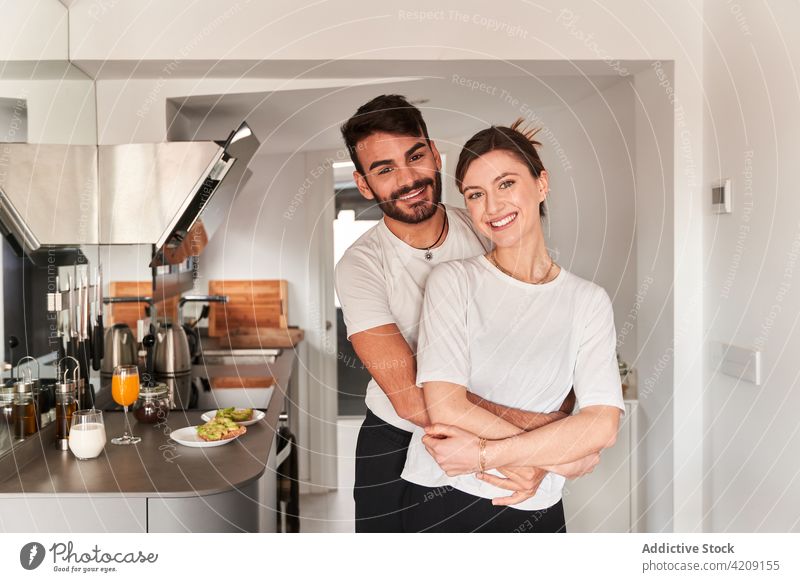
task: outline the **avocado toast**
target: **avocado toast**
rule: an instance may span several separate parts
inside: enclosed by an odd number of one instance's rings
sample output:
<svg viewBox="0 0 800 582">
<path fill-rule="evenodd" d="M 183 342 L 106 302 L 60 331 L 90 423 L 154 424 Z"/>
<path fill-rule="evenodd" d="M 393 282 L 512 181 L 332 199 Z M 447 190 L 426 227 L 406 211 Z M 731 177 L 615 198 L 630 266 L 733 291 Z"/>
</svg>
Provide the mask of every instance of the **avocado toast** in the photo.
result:
<svg viewBox="0 0 800 582">
<path fill-rule="evenodd" d="M 245 433 L 247 429 L 229 418 L 225 417 L 215 417 L 210 421 L 197 427 L 197 436 L 203 440 L 211 442 L 216 441 L 232 439 Z"/>
<path fill-rule="evenodd" d="M 253 416 L 253 408 L 237 409 L 233 407 L 225 408 L 219 409 L 216 414 L 217 418 L 225 417 L 237 422 L 243 422 L 251 420 Z"/>
</svg>

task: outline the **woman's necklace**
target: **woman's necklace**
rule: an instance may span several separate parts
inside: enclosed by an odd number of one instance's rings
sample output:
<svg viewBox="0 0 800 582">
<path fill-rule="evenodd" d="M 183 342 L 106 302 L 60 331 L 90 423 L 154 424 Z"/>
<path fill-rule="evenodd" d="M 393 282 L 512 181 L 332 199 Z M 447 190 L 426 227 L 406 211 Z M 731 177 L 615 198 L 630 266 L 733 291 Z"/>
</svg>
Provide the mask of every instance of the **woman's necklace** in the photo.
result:
<svg viewBox="0 0 800 582">
<path fill-rule="evenodd" d="M 424 248 L 413 247 L 419 250 L 424 250 L 425 254 L 424 256 L 426 260 L 431 261 L 433 257 L 432 249 L 439 243 L 443 236 L 448 223 L 448 219 L 446 209 L 442 206 L 444 213 L 444 219 L 442 228 L 435 242 L 428 247 Z"/>
<path fill-rule="evenodd" d="M 489 258 L 493 265 L 506 275 L 513 278 L 520 280 L 519 278 L 507 270 L 500 265 L 496 258 L 496 249 L 493 249 L 489 256 Z M 551 259 L 549 268 L 543 277 L 537 281 L 525 281 L 525 282 L 537 285 L 541 284 L 546 281 L 556 263 Z"/>
</svg>

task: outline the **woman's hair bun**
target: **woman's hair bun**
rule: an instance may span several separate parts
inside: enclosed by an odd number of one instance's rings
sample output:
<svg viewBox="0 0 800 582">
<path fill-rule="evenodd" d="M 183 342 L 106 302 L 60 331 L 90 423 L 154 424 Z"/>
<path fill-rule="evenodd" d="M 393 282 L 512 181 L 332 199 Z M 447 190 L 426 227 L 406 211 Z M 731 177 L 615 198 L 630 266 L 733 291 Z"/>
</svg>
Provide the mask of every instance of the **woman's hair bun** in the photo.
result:
<svg viewBox="0 0 800 582">
<path fill-rule="evenodd" d="M 534 139 L 534 137 L 541 129 L 541 127 L 534 127 L 526 126 L 526 120 L 520 116 L 511 124 L 510 129 L 519 133 L 525 137 L 531 144 L 538 148 L 542 146 L 540 142 Z"/>
</svg>

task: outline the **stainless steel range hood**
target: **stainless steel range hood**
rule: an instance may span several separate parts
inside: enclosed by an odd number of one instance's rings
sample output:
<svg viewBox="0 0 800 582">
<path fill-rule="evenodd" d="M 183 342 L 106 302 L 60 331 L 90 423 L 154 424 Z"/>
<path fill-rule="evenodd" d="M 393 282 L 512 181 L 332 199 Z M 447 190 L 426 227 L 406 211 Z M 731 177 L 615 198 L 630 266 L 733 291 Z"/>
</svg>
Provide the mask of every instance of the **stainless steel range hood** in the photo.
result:
<svg viewBox="0 0 800 582">
<path fill-rule="evenodd" d="M 151 244 L 155 246 L 153 265 L 164 263 L 164 251 L 179 245 L 201 213 L 208 237 L 223 221 L 219 217 L 226 215 L 235 193 L 247 176 L 246 166 L 260 144 L 247 124 L 243 123 L 223 142 L 174 142 L 96 146 L 40 145 L 32 144 L 0 144 L 0 227 L 6 238 L 29 254 L 45 247 L 90 244 Z"/>
<path fill-rule="evenodd" d="M 98 240 L 97 146 L 69 146 L 65 145 L 2 143 L 0 147 L 0 229 L 18 253 L 33 253 L 42 247 L 96 244 Z"/>
</svg>

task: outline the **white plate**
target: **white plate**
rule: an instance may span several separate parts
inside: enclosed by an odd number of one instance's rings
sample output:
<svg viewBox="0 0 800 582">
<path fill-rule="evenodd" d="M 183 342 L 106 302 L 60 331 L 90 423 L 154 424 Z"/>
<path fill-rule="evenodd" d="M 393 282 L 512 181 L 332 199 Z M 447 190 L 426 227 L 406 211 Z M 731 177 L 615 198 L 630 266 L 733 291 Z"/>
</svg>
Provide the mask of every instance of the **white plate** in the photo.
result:
<svg viewBox="0 0 800 582">
<path fill-rule="evenodd" d="M 265 412 L 258 410 L 253 410 L 253 417 L 250 421 L 237 422 L 238 425 L 243 426 L 249 426 L 254 424 L 260 421 L 265 417 Z M 210 421 L 217 415 L 217 410 L 213 410 L 204 413 L 200 418 L 206 422 Z"/>
<path fill-rule="evenodd" d="M 203 441 L 197 434 L 197 426 L 191 426 L 175 430 L 170 433 L 170 438 L 180 444 L 185 446 L 199 448 L 207 448 L 221 446 L 237 439 L 239 435 L 238 436 L 218 441 Z"/>
</svg>

